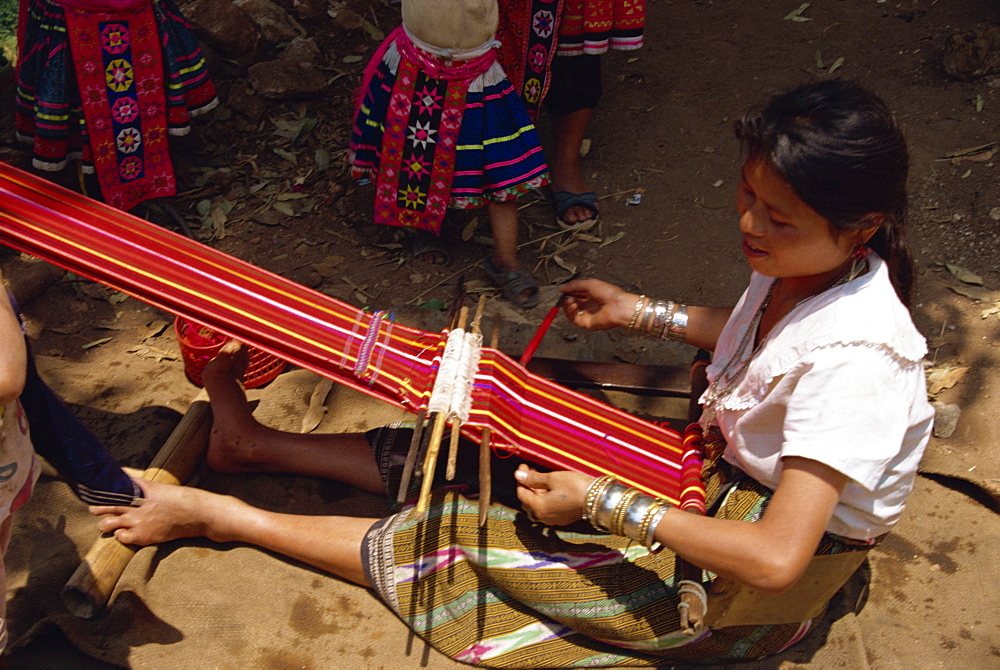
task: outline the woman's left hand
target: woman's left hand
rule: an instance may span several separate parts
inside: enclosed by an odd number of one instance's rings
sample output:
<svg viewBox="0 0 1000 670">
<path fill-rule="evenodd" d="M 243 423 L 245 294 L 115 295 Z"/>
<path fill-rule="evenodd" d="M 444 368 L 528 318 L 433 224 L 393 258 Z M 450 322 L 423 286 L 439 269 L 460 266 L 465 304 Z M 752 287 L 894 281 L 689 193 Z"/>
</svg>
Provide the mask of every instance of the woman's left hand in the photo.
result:
<svg viewBox="0 0 1000 670">
<path fill-rule="evenodd" d="M 581 520 L 587 490 L 595 477 L 571 471 L 560 471 L 548 473 L 542 473 L 522 464 L 514 474 L 518 484 L 517 495 L 527 515 L 532 521 L 552 526 L 563 526 Z"/>
</svg>

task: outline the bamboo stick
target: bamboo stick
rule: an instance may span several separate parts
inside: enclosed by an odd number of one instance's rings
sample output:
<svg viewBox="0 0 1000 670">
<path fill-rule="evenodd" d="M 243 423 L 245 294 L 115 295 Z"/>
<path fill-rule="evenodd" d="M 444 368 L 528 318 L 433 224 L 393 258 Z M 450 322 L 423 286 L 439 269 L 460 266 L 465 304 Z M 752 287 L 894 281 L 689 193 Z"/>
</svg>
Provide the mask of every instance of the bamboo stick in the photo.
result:
<svg viewBox="0 0 1000 670">
<path fill-rule="evenodd" d="M 457 460 L 459 441 L 461 435 L 459 422 L 457 418 L 453 424 L 451 435 L 446 473 L 446 478 L 449 482 L 454 479 L 457 467 Z M 470 329 L 471 333 L 481 334 L 480 323 L 485 308 L 486 298 L 485 294 L 481 294 L 478 301 L 476 311 Z"/>
<path fill-rule="evenodd" d="M 102 535 L 97 540 L 63 588 L 61 595 L 69 611 L 79 617 L 89 619 L 95 617 L 107 603 L 115 587 L 137 548 L 120 542 L 112 535 Z M 202 458 L 207 447 L 211 426 L 211 412 L 207 393 L 202 389 L 194 399 L 186 412 L 143 474 L 143 479 L 180 486 L 189 476 Z"/>
<path fill-rule="evenodd" d="M 405 501 L 419 453 L 426 421 L 426 409 L 421 409 L 416 416 L 414 428 L 401 476 L 400 486 L 397 495 L 397 502 L 401 504 Z"/>
<path fill-rule="evenodd" d="M 479 524 L 481 528 L 485 526 L 491 502 L 492 477 L 491 468 L 491 429 L 487 426 L 483 431 L 479 447 L 479 496 L 478 500 L 479 508 Z M 489 347 L 494 349 L 498 349 L 501 318 L 498 314 L 494 316 Z"/>
<path fill-rule="evenodd" d="M 442 440 L 447 418 L 446 412 L 439 412 L 435 416 L 431 435 L 424 461 L 423 470 L 423 476 L 419 498 L 412 514 L 412 518 L 419 518 L 425 514 L 428 506 L 431 487 L 438 454 Z"/>
</svg>

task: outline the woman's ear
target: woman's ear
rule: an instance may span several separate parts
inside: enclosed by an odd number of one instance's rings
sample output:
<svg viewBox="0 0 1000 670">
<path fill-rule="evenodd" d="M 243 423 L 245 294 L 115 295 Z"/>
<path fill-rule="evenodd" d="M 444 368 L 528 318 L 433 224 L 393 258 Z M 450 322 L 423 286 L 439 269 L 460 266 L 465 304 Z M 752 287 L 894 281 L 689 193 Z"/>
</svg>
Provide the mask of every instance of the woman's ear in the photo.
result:
<svg viewBox="0 0 1000 670">
<path fill-rule="evenodd" d="M 876 212 L 865 215 L 858 223 L 858 227 L 850 231 L 853 237 L 854 247 L 860 247 L 865 245 L 885 222 L 885 214 Z"/>
</svg>

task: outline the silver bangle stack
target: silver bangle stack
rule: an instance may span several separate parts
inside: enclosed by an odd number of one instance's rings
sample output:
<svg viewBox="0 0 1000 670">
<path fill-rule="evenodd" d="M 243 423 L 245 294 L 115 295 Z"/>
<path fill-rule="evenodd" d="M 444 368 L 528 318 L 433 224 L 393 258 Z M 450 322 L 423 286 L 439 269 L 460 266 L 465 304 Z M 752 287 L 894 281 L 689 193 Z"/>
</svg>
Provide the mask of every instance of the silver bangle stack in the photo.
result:
<svg viewBox="0 0 1000 670">
<path fill-rule="evenodd" d="M 639 542 L 648 547 L 655 543 L 655 531 L 659 522 L 671 505 L 665 500 L 645 495 L 609 476 L 604 476 L 595 480 L 588 489 L 586 495 L 583 516 L 596 530 L 630 538 Z"/>
<path fill-rule="evenodd" d="M 688 311 L 687 305 L 672 301 L 652 300 L 641 294 L 636 303 L 631 319 L 626 330 L 645 332 L 661 339 L 669 339 L 684 342 L 687 335 Z"/>
</svg>

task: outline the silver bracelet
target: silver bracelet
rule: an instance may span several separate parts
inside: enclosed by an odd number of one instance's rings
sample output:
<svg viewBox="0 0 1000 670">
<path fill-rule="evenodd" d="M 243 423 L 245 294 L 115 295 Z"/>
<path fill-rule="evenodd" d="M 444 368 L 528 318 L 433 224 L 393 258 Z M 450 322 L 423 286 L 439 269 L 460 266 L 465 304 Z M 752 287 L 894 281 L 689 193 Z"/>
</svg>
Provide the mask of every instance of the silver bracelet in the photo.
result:
<svg viewBox="0 0 1000 670">
<path fill-rule="evenodd" d="M 666 501 L 660 500 L 660 504 L 649 510 L 640 527 L 640 531 L 638 540 L 645 546 L 650 547 L 655 543 L 655 531 L 660 521 L 671 506 Z"/>
<path fill-rule="evenodd" d="M 615 481 L 613 477 L 606 475 L 594 480 L 588 488 L 586 493 L 583 511 L 583 520 L 590 522 L 592 526 L 597 515 L 597 505 L 609 485 Z"/>
<path fill-rule="evenodd" d="M 678 303 L 672 301 L 668 301 L 668 310 L 663 320 L 663 323 L 658 333 L 653 333 L 660 339 L 666 339 L 667 337 L 669 326 L 672 321 L 678 305 Z"/>
<path fill-rule="evenodd" d="M 669 321 L 668 316 L 670 309 L 670 301 L 657 300 L 655 304 L 654 313 L 652 318 L 646 328 L 646 332 L 654 336 L 663 331 Z"/>
<path fill-rule="evenodd" d="M 599 497 L 595 504 L 594 513 L 590 518 L 590 522 L 595 529 L 604 532 L 611 532 L 615 510 L 623 497 L 631 488 L 616 480 L 612 480 Z"/>
<path fill-rule="evenodd" d="M 640 541 L 643 536 L 642 530 L 644 521 L 650 511 L 651 507 L 658 506 L 658 500 L 652 497 L 639 494 L 632 502 L 624 515 L 620 534 Z"/>
<path fill-rule="evenodd" d="M 624 528 L 624 521 L 626 516 L 636 499 L 643 495 L 636 489 L 629 487 L 621 497 L 615 508 L 609 528 L 610 534 L 619 535 L 625 535 Z"/>
<path fill-rule="evenodd" d="M 652 322 L 655 317 L 655 312 L 657 304 L 657 301 L 650 299 L 645 306 L 643 313 L 639 321 L 636 325 L 636 329 L 642 332 L 646 332 L 650 329 Z"/>
<path fill-rule="evenodd" d="M 688 314 L 687 309 L 687 305 L 682 304 L 678 304 L 671 317 L 667 333 L 667 337 L 672 340 L 684 342 L 687 336 Z"/>
</svg>

